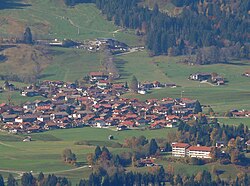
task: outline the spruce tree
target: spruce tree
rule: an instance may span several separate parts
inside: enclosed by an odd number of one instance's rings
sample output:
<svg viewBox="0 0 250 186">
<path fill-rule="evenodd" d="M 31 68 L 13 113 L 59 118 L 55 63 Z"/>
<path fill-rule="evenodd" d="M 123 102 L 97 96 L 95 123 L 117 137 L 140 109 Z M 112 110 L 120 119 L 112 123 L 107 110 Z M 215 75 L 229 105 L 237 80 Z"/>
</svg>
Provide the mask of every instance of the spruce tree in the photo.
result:
<svg viewBox="0 0 250 186">
<path fill-rule="evenodd" d="M 158 147 L 157 143 L 155 139 L 151 139 L 150 143 L 149 144 L 149 155 L 155 155 L 156 151 L 157 153 Z"/>
<path fill-rule="evenodd" d="M 1 174 L 0 175 L 0 185 L 3 186 L 4 186 L 4 180 Z"/>
<path fill-rule="evenodd" d="M 27 26 L 23 35 L 23 42 L 26 44 L 32 44 L 33 43 L 31 29 L 28 27 Z"/>
<path fill-rule="evenodd" d="M 18 184 L 13 175 L 11 174 L 9 174 L 7 182 L 7 186 L 17 186 Z"/>
<path fill-rule="evenodd" d="M 202 108 L 200 102 L 197 100 L 194 107 L 194 114 L 196 114 L 200 112 L 202 112 Z"/>
</svg>

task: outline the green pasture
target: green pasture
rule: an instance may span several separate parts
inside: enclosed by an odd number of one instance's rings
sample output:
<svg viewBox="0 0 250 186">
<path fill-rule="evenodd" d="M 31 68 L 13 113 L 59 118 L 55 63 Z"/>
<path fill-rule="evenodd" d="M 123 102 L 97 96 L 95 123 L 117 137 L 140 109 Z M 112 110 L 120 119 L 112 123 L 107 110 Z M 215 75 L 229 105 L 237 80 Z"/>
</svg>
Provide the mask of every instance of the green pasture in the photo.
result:
<svg viewBox="0 0 250 186">
<path fill-rule="evenodd" d="M 55 51 L 56 55 L 54 55 L 52 62 L 42 73 L 43 78 L 41 79 L 44 80 L 56 80 L 69 81 L 73 82 L 76 80 L 82 79 L 84 76 L 88 75 L 89 72 L 94 71 L 100 71 L 101 69 L 100 58 L 100 54 L 98 53 L 90 53 L 83 50 L 75 49 L 70 49 L 57 48 Z"/>
<path fill-rule="evenodd" d="M 232 125 L 236 126 L 242 123 L 243 124 L 248 126 L 249 128 L 250 126 L 250 118 L 223 118 L 221 119 L 221 118 L 217 120 L 222 124 L 223 123 L 227 125 Z"/>
<path fill-rule="evenodd" d="M 84 168 L 77 170 L 74 166 L 64 163 L 61 157 L 62 151 L 66 148 L 70 148 L 77 156 L 77 161 L 81 163 L 81 165 L 86 165 L 86 154 L 94 152 L 95 146 L 79 145 L 75 145 L 75 141 L 94 140 L 98 146 L 98 140 L 101 146 L 110 143 L 107 136 L 112 135 L 114 136 L 114 142 L 124 143 L 124 139 L 134 136 L 139 136 L 143 135 L 149 138 L 167 138 L 168 133 L 177 129 L 148 130 L 143 131 L 139 130 L 116 131 L 109 129 L 101 129 L 86 127 L 84 128 L 70 129 L 49 131 L 44 133 L 30 134 L 33 140 L 30 142 L 21 142 L 24 136 L 20 135 L 13 135 L 2 132 L 0 134 L 0 150 L 1 154 L 0 163 L 0 168 L 2 172 L 7 171 L 33 171 L 35 174 L 41 171 L 47 174 L 50 173 L 54 173 L 60 175 L 64 175 L 75 180 L 83 177 L 87 177 L 90 171 L 84 171 L 89 168 Z M 130 149 L 120 148 L 114 148 L 108 147 L 110 151 L 116 154 L 124 151 L 128 151 Z"/>
<path fill-rule="evenodd" d="M 149 98 L 155 98 L 172 97 L 174 98 L 182 96 L 200 100 L 203 105 L 209 105 L 213 108 L 215 112 L 219 112 L 221 113 L 233 108 L 242 109 L 250 109 L 250 79 L 241 75 L 243 73 L 250 68 L 250 64 L 249 61 L 234 61 L 228 64 L 217 64 L 200 66 L 196 65 L 187 65 L 179 62 L 182 57 L 174 57 L 162 56 L 150 58 L 146 52 L 134 53 L 118 57 L 116 64 L 121 74 L 122 81 L 130 82 L 134 74 L 140 82 L 148 81 L 155 81 L 157 80 L 163 83 L 174 83 L 179 86 L 176 88 L 166 88 L 158 90 L 153 90 L 145 95 L 141 95 L 127 94 L 126 97 L 136 97 L 145 100 Z M 215 72 L 224 77 L 227 81 L 226 85 L 220 86 L 216 86 L 206 83 L 202 83 L 195 81 L 188 80 L 189 75 L 198 72 Z"/>
<path fill-rule="evenodd" d="M 56 39 L 54 38 L 62 39 L 66 38 L 71 39 L 82 40 L 98 38 L 102 37 L 109 38 L 116 38 L 120 40 L 125 42 L 130 45 L 138 45 L 138 40 L 133 31 L 120 31 L 120 28 L 115 26 L 112 22 L 106 20 L 99 10 L 95 6 L 94 4 L 84 3 L 86 4 L 80 4 L 73 7 L 66 7 L 61 0 L 23 0 L 19 3 L 22 5 L 12 9 L 4 9 L 0 11 L 0 23 L 2 24 L 0 28 L 0 32 L 4 35 L 8 36 L 14 29 L 19 30 L 21 35 L 21 29 L 26 26 L 30 26 L 32 31 L 35 38 L 42 39 L 49 39 L 47 38 Z"/>
</svg>

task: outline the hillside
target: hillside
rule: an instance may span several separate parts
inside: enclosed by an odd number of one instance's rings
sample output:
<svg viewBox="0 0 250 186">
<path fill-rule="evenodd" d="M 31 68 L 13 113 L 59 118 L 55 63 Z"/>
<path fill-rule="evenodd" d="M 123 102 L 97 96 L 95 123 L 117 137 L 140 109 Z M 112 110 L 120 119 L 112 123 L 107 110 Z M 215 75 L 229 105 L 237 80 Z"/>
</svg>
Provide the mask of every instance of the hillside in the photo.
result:
<svg viewBox="0 0 250 186">
<path fill-rule="evenodd" d="M 0 6 L 3 8 L 0 12 L 0 37 L 21 37 L 22 34 L 26 26 L 30 27 L 33 33 L 34 39 L 49 39 L 47 38 L 56 39 L 54 38 L 62 39 L 67 38 L 80 40 L 98 38 L 98 37 L 115 38 L 124 41 L 130 45 L 137 45 L 139 41 L 132 31 L 126 31 L 122 32 L 119 27 L 114 26 L 111 22 L 106 21 L 99 11 L 93 4 L 82 4 L 72 7 L 66 7 L 62 0 L 23 0 L 19 1 L 10 1 L 7 6 Z"/>
<path fill-rule="evenodd" d="M 4 45 L 4 44 L 0 46 L 4 48 L 5 48 L 1 53 L 5 56 L 6 60 L 0 62 L 0 74 L 1 76 L 5 76 L 12 80 L 17 81 L 28 81 L 27 77 L 28 78 L 33 78 L 33 76 L 35 76 L 39 75 L 44 68 L 48 66 L 52 59 L 52 55 L 50 55 L 48 50 L 46 48 L 39 46 L 33 46 L 21 44 L 15 45 Z M 15 77 L 18 75 L 20 77 Z"/>
</svg>

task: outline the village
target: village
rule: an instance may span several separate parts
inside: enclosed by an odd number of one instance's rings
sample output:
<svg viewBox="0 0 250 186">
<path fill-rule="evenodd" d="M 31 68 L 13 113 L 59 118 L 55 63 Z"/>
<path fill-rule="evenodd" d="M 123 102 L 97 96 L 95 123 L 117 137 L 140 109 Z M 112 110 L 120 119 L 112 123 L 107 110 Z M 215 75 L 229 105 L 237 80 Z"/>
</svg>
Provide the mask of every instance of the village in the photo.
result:
<svg viewBox="0 0 250 186">
<path fill-rule="evenodd" d="M 89 72 L 89 87 L 81 86 L 74 83 L 68 83 L 61 81 L 44 81 L 36 85 L 31 85 L 21 90 L 17 89 L 13 84 L 6 82 L 0 90 L 19 91 L 22 96 L 32 97 L 37 96 L 43 96 L 45 100 L 37 100 L 33 102 L 27 102 L 21 106 L 4 103 L 0 105 L 1 120 L 4 124 L 1 128 L 13 133 L 26 133 L 41 132 L 47 130 L 63 128 L 81 127 L 85 125 L 94 126 L 99 128 L 113 126 L 117 127 L 117 130 L 129 129 L 139 127 L 154 129 L 166 127 L 176 127 L 181 120 L 186 121 L 195 117 L 194 110 L 197 100 L 185 98 L 167 98 L 159 100 L 157 99 L 149 99 L 144 102 L 142 102 L 137 99 L 130 99 L 119 97 L 130 90 L 125 83 L 110 83 L 107 76 L 102 72 Z M 142 91 L 147 91 L 154 88 L 171 87 L 175 87 L 175 84 L 166 84 L 156 81 L 152 82 L 138 83 L 138 94 Z"/>
<path fill-rule="evenodd" d="M 21 105 L 14 105 L 10 103 L 2 103 L 0 106 L 1 129 L 14 134 L 20 133 L 25 134 L 36 133 L 56 129 L 62 129 L 82 127 L 87 126 L 99 128 L 109 128 L 119 131 L 133 129 L 151 130 L 165 128 L 171 128 L 178 127 L 179 122 L 187 122 L 191 120 L 196 120 L 202 118 L 210 122 L 210 118 L 200 112 L 201 108 L 200 101 L 182 97 L 178 98 L 148 99 L 145 101 L 140 101 L 136 99 L 123 98 L 120 96 L 129 91 L 127 83 L 110 83 L 106 74 L 102 72 L 90 72 L 88 79 L 89 86 L 81 85 L 77 82 L 73 83 L 69 83 L 61 81 L 43 81 L 38 84 L 28 86 L 21 90 L 15 88 L 15 86 L 7 82 L 4 85 L 0 90 L 19 91 L 22 96 L 32 97 L 40 95 L 44 97 L 44 100 L 38 100 L 31 102 L 27 102 Z M 186 143 L 172 142 L 172 157 L 193 157 L 205 159 L 210 159 L 211 155 L 212 147 L 200 146 L 192 146 Z M 156 81 L 150 82 L 138 83 L 138 93 L 154 88 L 169 87 L 175 87 L 175 84 L 166 84 Z M 250 111 L 242 111 L 234 110 L 232 113 L 234 117 L 250 117 Z M 31 137 L 27 136 L 23 141 L 31 141 Z M 248 140 L 245 145 L 250 145 Z"/>
</svg>

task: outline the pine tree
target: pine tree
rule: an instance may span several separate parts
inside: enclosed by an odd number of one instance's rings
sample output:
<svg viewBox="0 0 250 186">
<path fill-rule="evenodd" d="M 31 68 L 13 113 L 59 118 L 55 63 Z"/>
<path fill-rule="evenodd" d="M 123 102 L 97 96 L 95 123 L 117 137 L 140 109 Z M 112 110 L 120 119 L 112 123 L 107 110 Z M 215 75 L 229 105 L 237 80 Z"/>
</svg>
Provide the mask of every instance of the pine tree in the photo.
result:
<svg viewBox="0 0 250 186">
<path fill-rule="evenodd" d="M 151 139 L 150 143 L 149 144 L 149 155 L 155 155 L 156 151 L 157 153 L 158 147 L 157 143 L 155 139 Z"/>
<path fill-rule="evenodd" d="M 27 26 L 23 35 L 23 42 L 26 44 L 32 44 L 33 43 L 31 29 L 28 27 Z"/>
<path fill-rule="evenodd" d="M 202 112 L 202 108 L 200 102 L 197 100 L 194 107 L 194 114 L 199 114 L 197 113 Z"/>
<path fill-rule="evenodd" d="M 97 160 L 98 160 L 102 153 L 102 151 L 100 147 L 101 146 L 97 146 L 95 150 L 94 157 L 95 162 Z"/>
<path fill-rule="evenodd" d="M 17 186 L 18 184 L 13 175 L 11 174 L 9 174 L 7 182 L 7 186 Z"/>
<path fill-rule="evenodd" d="M 4 180 L 1 174 L 0 175 L 0 186 L 4 186 L 5 184 L 4 185 Z"/>
</svg>

